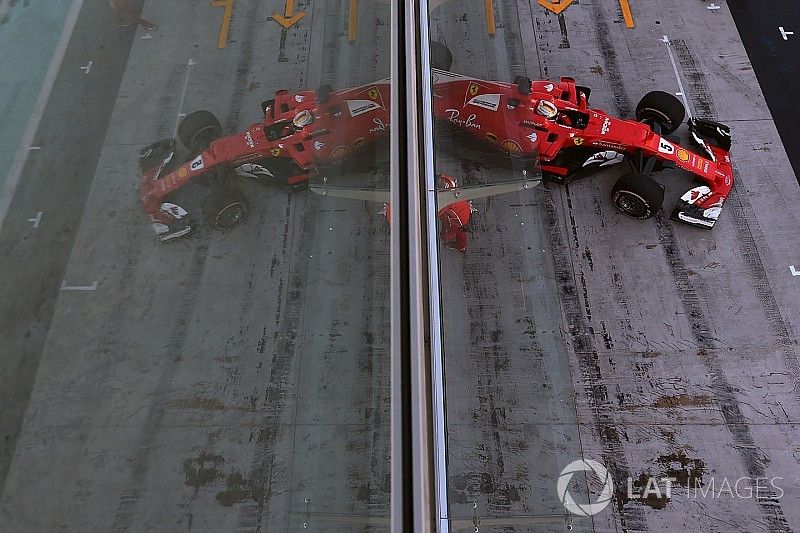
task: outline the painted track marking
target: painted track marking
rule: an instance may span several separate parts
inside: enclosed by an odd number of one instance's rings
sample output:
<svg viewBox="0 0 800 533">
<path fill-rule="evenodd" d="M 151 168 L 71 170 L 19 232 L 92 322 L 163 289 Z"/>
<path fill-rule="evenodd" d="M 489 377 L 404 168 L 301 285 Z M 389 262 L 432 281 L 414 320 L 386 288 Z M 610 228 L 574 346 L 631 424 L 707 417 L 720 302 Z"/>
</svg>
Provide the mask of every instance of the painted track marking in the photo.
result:
<svg viewBox="0 0 800 533">
<path fill-rule="evenodd" d="M 358 0 L 349 0 L 348 27 L 348 41 L 353 42 L 357 39 L 357 20 Z"/>
<path fill-rule="evenodd" d="M 85 292 L 96 291 L 98 286 L 98 281 L 94 281 L 91 285 L 83 286 L 71 286 L 67 285 L 66 281 L 62 281 L 60 288 L 61 291 L 78 291 Z"/>
<path fill-rule="evenodd" d="M 634 28 L 634 21 L 630 6 L 628 0 L 619 0 L 620 5 L 625 23 L 626 27 L 630 28 Z"/>
<path fill-rule="evenodd" d="M 273 15 L 273 19 L 284 28 L 287 29 L 298 22 L 305 16 L 305 12 L 299 11 L 295 14 L 294 9 L 294 0 L 285 0 L 285 7 L 284 14 L 274 13 Z"/>
<path fill-rule="evenodd" d="M 783 40 L 788 40 L 788 36 L 793 35 L 795 33 L 790 31 L 788 32 L 784 29 L 785 28 L 781 26 L 778 28 L 782 36 Z"/>
<path fill-rule="evenodd" d="M 556 14 L 559 14 L 567 8 L 571 4 L 573 0 L 538 0 L 539 5 L 543 7 Z"/>
<path fill-rule="evenodd" d="M 33 224 L 33 229 L 38 229 L 39 226 L 43 215 L 43 211 L 38 211 L 35 217 L 30 218 L 29 217 L 28 222 Z"/>
<path fill-rule="evenodd" d="M 186 94 L 188 90 L 189 80 L 192 67 L 198 63 L 192 58 L 190 58 L 187 63 L 187 68 L 181 95 L 179 101 L 178 112 L 173 133 L 173 137 L 177 137 L 178 128 L 182 117 L 186 115 L 182 112 Z"/>
<path fill-rule="evenodd" d="M 49 66 L 35 105 L 18 148 L 13 165 L 0 192 L 0 230 L 10 207 L 11 201 L 18 185 L 34 138 L 39 126 L 66 52 L 67 47 L 75 28 L 84 0 L 74 0 L 65 20 L 64 26 Z"/>
<path fill-rule="evenodd" d="M 665 43 L 677 82 L 679 90 L 676 94 L 682 98 L 688 117 L 692 118 L 691 108 L 690 108 L 689 104 L 674 57 L 670 41 L 667 35 L 663 35 L 661 42 Z"/>
<path fill-rule="evenodd" d="M 800 276 L 800 271 L 796 270 L 793 264 L 789 267 L 790 269 L 790 271 L 793 277 L 796 276 Z"/>
<path fill-rule="evenodd" d="M 213 7 L 223 7 L 224 9 L 223 16 L 218 37 L 218 48 L 225 48 L 228 39 L 233 11 L 233 4 L 234 0 L 215 0 L 211 3 Z"/>
<path fill-rule="evenodd" d="M 496 35 L 496 25 L 494 11 L 493 0 L 484 0 L 487 31 L 489 35 Z"/>
</svg>

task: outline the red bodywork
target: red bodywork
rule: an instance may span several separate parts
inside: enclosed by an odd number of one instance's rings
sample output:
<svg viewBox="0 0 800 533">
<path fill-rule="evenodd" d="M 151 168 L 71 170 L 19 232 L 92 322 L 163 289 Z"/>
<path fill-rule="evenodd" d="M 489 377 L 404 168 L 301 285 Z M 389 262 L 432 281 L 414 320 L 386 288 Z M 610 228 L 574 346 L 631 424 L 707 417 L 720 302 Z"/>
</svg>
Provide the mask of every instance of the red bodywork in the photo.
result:
<svg viewBox="0 0 800 533">
<path fill-rule="evenodd" d="M 219 169 L 243 171 L 249 174 L 254 166 L 271 176 L 293 185 L 308 180 L 314 164 L 334 163 L 347 157 L 364 145 L 368 144 L 388 131 L 389 117 L 389 82 L 380 82 L 365 86 L 332 93 L 320 104 L 315 91 L 304 91 L 293 93 L 283 90 L 276 93 L 275 99 L 266 106 L 264 120 L 253 124 L 243 132 L 213 140 L 207 149 L 176 168 L 170 168 L 169 161 L 144 169 L 140 187 L 140 198 L 146 211 L 155 223 L 168 225 L 176 221 L 167 197 L 198 177 Z M 293 125 L 292 120 L 303 111 L 309 111 L 315 117 L 312 123 L 301 128 Z"/>
<path fill-rule="evenodd" d="M 708 228 L 713 226 L 733 184 L 732 168 L 727 149 L 711 145 L 693 133 L 705 156 L 691 151 L 656 133 L 645 123 L 611 117 L 601 110 L 588 108 L 588 90 L 577 86 L 572 78 L 562 78 L 560 82 L 534 81 L 529 88 L 516 84 L 481 80 L 443 71 L 433 70 L 434 118 L 445 121 L 496 150 L 521 159 L 538 159 L 542 171 L 561 182 L 583 170 L 613 165 L 630 156 L 654 157 L 663 165 L 670 165 L 686 170 L 701 179 L 706 185 L 691 189 L 682 197 L 673 215 L 684 222 Z M 253 177 L 267 177 L 286 181 L 290 185 L 308 180 L 317 165 L 331 164 L 344 159 L 388 133 L 390 117 L 390 87 L 388 79 L 372 84 L 336 92 L 304 91 L 293 93 L 283 90 L 277 92 L 274 100 L 265 104 L 263 121 L 253 124 L 243 132 L 213 140 L 207 149 L 179 166 L 173 165 L 174 141 L 163 141 L 144 149 L 142 159 L 143 173 L 139 197 L 163 241 L 190 232 L 184 208 L 170 201 L 169 197 L 197 177 L 222 169 Z M 469 203 L 461 202 L 439 212 L 444 228 L 465 227 L 469 217 Z M 549 102 L 559 111 L 556 117 L 548 118 L 536 110 L 541 101 Z M 313 122 L 298 127 L 292 121 L 303 111 L 313 115 Z M 443 232 L 443 236 L 460 249 L 460 233 Z M 153 156 L 156 145 L 162 153 Z"/>
<path fill-rule="evenodd" d="M 433 76 L 435 117 L 449 122 L 472 137 L 511 155 L 523 158 L 539 158 L 542 171 L 561 181 L 580 170 L 608 166 L 621 162 L 624 156 L 630 157 L 641 153 L 645 157 L 655 157 L 664 165 L 674 165 L 700 178 L 706 185 L 691 189 L 682 197 L 676 218 L 686 223 L 711 228 L 733 185 L 733 173 L 728 151 L 695 136 L 705 155 L 701 155 L 657 134 L 645 123 L 611 117 L 603 111 L 589 108 L 586 95 L 572 78 L 564 77 L 560 82 L 532 81 L 529 93 L 523 92 L 517 84 L 481 80 L 435 69 Z M 558 110 L 558 116 L 551 120 L 536 111 L 540 100 L 551 102 Z"/>
</svg>

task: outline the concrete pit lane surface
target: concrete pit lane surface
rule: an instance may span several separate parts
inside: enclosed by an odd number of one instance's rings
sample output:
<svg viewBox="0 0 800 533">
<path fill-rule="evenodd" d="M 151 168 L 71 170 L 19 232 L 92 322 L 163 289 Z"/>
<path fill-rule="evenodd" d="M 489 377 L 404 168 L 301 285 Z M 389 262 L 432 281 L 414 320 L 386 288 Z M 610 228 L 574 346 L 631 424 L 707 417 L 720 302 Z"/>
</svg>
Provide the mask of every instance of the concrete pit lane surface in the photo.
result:
<svg viewBox="0 0 800 533">
<path fill-rule="evenodd" d="M 228 30 L 225 3 L 155 2 L 133 3 L 159 30 L 117 26 L 106 3 L 83 3 L 34 141 L 0 231 L 0 443 L 0 531 L 385 531 L 389 507 L 388 228 L 376 205 L 244 182 L 251 209 L 247 223 L 222 234 L 202 227 L 191 238 L 159 244 L 139 203 L 137 153 L 142 146 L 173 134 L 179 114 L 207 108 L 219 117 L 226 134 L 259 120 L 261 102 L 281 89 L 354 86 L 388 76 L 388 3 L 360 2 L 353 27 L 347 2 L 299 1 L 292 6 L 304 16 L 286 29 L 271 18 L 285 3 L 232 1 Z M 628 29 L 618 0 L 573 1 L 559 16 L 532 1 L 438 2 L 432 13 L 431 36 L 451 48 L 454 72 L 487 79 L 572 77 L 592 89 L 591 105 L 629 118 L 640 96 L 654 89 L 683 93 L 692 114 L 732 125 L 736 186 L 712 232 L 669 221 L 668 210 L 647 221 L 630 220 L 613 209 L 608 194 L 619 172 L 614 168 L 566 186 L 544 185 L 535 190 L 476 200 L 467 254 L 441 249 L 447 407 L 449 518 L 454 531 L 715 531 L 790 531 L 800 528 L 798 443 L 798 291 L 797 182 L 727 5 L 685 0 L 631 5 L 634 27 Z M 614 487 L 608 507 L 588 518 L 565 510 L 556 487 L 560 473 L 578 458 L 597 461 L 607 469 Z M 463 160 L 463 150 L 439 136 L 436 147 L 437 168 L 468 181 L 509 172 Z M 568 488 L 578 503 L 598 501 L 604 481 L 591 472 L 576 472 Z M 657 176 L 666 187 L 666 210 L 692 185 L 689 176 L 669 169 Z M 37 4 L 12 2 L 5 25 Z M 668 499 L 664 478 L 674 478 Z"/>
</svg>

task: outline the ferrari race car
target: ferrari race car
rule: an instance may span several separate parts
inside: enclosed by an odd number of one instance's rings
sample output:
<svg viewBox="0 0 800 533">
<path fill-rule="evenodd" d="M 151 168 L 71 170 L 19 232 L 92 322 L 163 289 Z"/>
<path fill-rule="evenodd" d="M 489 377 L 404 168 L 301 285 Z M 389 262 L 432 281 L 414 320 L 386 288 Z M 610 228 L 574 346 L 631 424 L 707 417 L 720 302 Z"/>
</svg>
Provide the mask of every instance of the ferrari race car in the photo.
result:
<svg viewBox="0 0 800 533">
<path fill-rule="evenodd" d="M 262 103 L 264 118 L 240 133 L 222 137 L 220 122 L 209 111 L 197 111 L 186 116 L 178 126 L 178 138 L 190 156 L 178 160 L 176 139 L 168 139 L 156 142 L 141 150 L 139 161 L 142 173 L 139 192 L 140 199 L 161 241 L 168 241 L 192 232 L 195 222 L 179 198 L 183 188 L 192 181 L 204 181 L 212 188 L 203 205 L 203 212 L 214 227 L 224 229 L 234 226 L 244 219 L 248 210 L 248 202 L 232 178 L 236 175 L 251 179 L 296 185 L 306 181 L 315 166 L 340 162 L 387 132 L 389 120 L 388 80 L 333 93 L 326 86 L 319 90 L 293 93 L 283 90 L 277 92 L 274 99 Z"/>
<path fill-rule="evenodd" d="M 639 219 L 651 218 L 660 208 L 664 198 L 664 187 L 650 177 L 655 171 L 676 167 L 687 171 L 703 182 L 682 195 L 671 215 L 674 219 L 702 228 L 712 228 L 733 185 L 733 173 L 729 154 L 731 139 L 729 127 L 720 123 L 693 117 L 687 123 L 696 151 L 681 146 L 676 138 L 670 137 L 686 118 L 683 104 L 672 94 L 656 91 L 646 94 L 636 106 L 636 121 L 611 117 L 603 111 L 588 107 L 590 89 L 577 85 L 572 78 L 564 77 L 557 83 L 519 77 L 512 83 L 481 80 L 434 68 L 433 75 L 434 115 L 475 139 L 515 158 L 539 160 L 544 178 L 563 184 L 590 171 L 628 161 L 630 170 L 620 177 L 612 188 L 612 201 L 621 212 Z"/>
</svg>

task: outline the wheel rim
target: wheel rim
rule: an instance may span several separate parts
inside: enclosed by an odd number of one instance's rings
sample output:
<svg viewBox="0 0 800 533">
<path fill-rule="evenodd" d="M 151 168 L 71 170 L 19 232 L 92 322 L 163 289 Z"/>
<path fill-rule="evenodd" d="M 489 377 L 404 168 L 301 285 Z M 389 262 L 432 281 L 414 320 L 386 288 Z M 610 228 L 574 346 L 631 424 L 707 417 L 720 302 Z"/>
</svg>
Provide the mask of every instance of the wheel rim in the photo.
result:
<svg viewBox="0 0 800 533">
<path fill-rule="evenodd" d="M 620 210 L 629 215 L 638 218 L 644 218 L 649 212 L 649 208 L 646 202 L 636 195 L 633 195 L 629 193 L 620 192 L 617 197 L 615 203 Z"/>
<path fill-rule="evenodd" d="M 220 229 L 225 229 L 230 228 L 240 223 L 245 216 L 246 212 L 244 207 L 241 203 L 237 202 L 229 205 L 220 210 L 215 219 L 215 226 Z"/>
</svg>

